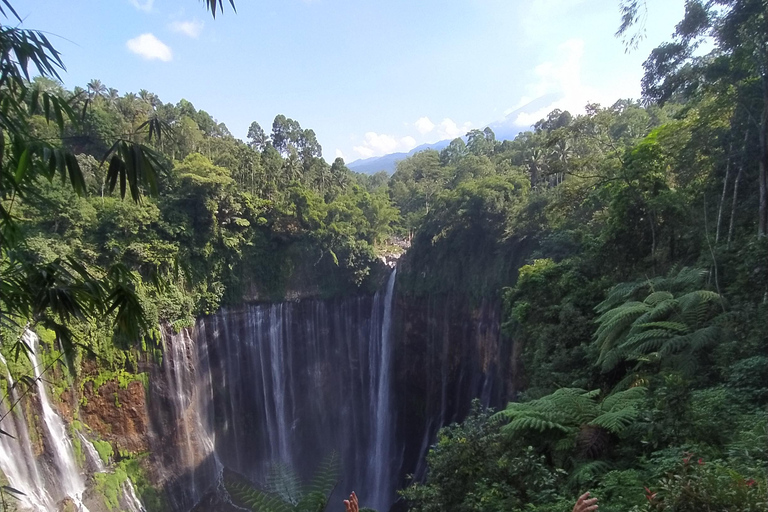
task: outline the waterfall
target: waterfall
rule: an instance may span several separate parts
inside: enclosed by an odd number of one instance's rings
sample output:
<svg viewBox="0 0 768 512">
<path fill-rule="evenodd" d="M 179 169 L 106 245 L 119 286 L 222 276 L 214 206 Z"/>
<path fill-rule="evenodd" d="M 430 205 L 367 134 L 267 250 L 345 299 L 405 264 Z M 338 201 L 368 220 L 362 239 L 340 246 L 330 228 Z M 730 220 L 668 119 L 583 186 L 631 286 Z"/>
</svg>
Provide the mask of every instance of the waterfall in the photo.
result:
<svg viewBox="0 0 768 512">
<path fill-rule="evenodd" d="M 386 512 L 395 499 L 395 468 L 399 469 L 399 454 L 393 453 L 394 420 L 392 402 L 392 318 L 396 275 L 392 272 L 384 288 L 373 296 L 251 305 L 225 310 L 200 320 L 194 328 L 165 334 L 164 375 L 151 379 L 155 387 L 150 396 L 154 424 L 161 427 L 156 437 L 175 449 L 165 459 L 176 465 L 169 473 L 180 475 L 170 484 L 175 510 L 188 510 L 208 492 L 215 490 L 223 466 L 264 485 L 275 462 L 289 465 L 307 481 L 333 451 L 341 460 L 342 474 L 332 500 L 342 500 L 342 494 L 357 491 L 364 505 Z"/>
<path fill-rule="evenodd" d="M 136 494 L 134 487 L 129 477 L 123 484 L 123 494 L 128 508 L 128 512 L 147 512 L 140 500 Z"/>
<path fill-rule="evenodd" d="M 17 404 L 15 410 L 10 412 L 4 401 L 0 402 L 0 417 L 4 418 L 0 424 L 1 428 L 14 438 L 4 435 L 0 435 L 0 467 L 8 480 L 10 486 L 26 494 L 20 501 L 27 507 L 37 511 L 44 512 L 53 509 L 53 501 L 45 489 L 45 484 L 35 458 L 28 432 L 28 426 L 20 404 L 19 398 L 13 378 L 7 368 L 7 363 L 4 357 L 0 353 L 0 360 L 6 369 L 6 377 L 9 391 L 7 398 L 11 404 Z"/>
<path fill-rule="evenodd" d="M 87 457 L 86 457 L 92 468 L 94 468 L 95 472 L 106 472 L 106 467 L 100 456 L 91 441 L 86 438 L 82 433 L 78 432 L 77 434 L 80 440 L 81 445 Z"/>
<path fill-rule="evenodd" d="M 392 487 L 391 466 L 391 445 L 393 425 L 392 417 L 391 390 L 392 392 L 391 379 L 392 342 L 391 338 L 392 310 L 396 273 L 396 269 L 391 273 L 386 286 L 386 293 L 384 299 L 384 308 L 377 350 L 370 352 L 376 356 L 369 363 L 370 368 L 376 369 L 377 377 L 375 387 L 372 391 L 375 395 L 375 409 L 373 415 L 373 452 L 369 465 L 369 474 L 373 484 L 371 488 L 373 502 L 379 510 L 387 510 L 391 500 Z"/>
<path fill-rule="evenodd" d="M 23 335 L 25 343 L 33 349 L 28 355 L 33 368 L 38 395 L 42 410 L 42 420 L 52 448 L 54 462 L 61 488 L 65 495 L 71 498 L 78 510 L 82 512 L 89 512 L 82 502 L 82 496 L 85 489 L 85 484 L 80 471 L 74 459 L 72 445 L 63 421 L 54 411 L 49 401 L 35 352 L 37 350 L 39 341 L 37 335 L 30 330 L 26 330 Z"/>
<path fill-rule="evenodd" d="M 213 389 L 212 377 L 209 373 L 204 350 L 199 350 L 198 345 L 185 328 L 179 334 L 163 334 L 164 349 L 163 368 L 165 389 L 156 391 L 168 395 L 168 418 L 163 422 L 169 427 L 167 432 L 163 432 L 162 443 L 166 453 L 168 443 L 176 447 L 170 455 L 170 461 L 166 464 L 175 478 L 175 491 L 171 495 L 175 510 L 189 510 L 195 506 L 209 489 L 211 482 L 217 480 L 220 470 L 214 451 L 214 436 L 210 428 L 210 393 Z"/>
</svg>

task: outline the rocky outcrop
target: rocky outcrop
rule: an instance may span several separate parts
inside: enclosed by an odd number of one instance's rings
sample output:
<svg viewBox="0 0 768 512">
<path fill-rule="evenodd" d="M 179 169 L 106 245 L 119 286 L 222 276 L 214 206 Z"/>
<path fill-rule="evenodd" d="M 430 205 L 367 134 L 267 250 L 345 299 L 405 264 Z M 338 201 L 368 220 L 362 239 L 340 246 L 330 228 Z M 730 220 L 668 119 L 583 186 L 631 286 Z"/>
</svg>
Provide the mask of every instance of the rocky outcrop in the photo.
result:
<svg viewBox="0 0 768 512">
<path fill-rule="evenodd" d="M 83 388 L 84 399 L 80 407 L 80 416 L 83 422 L 98 434 L 99 438 L 110 442 L 117 451 L 123 450 L 134 453 L 146 452 L 149 448 L 149 418 L 146 400 L 146 392 L 141 381 L 134 381 L 129 383 L 126 388 L 122 388 L 116 380 L 109 380 L 96 389 L 92 382 L 87 382 Z"/>
</svg>

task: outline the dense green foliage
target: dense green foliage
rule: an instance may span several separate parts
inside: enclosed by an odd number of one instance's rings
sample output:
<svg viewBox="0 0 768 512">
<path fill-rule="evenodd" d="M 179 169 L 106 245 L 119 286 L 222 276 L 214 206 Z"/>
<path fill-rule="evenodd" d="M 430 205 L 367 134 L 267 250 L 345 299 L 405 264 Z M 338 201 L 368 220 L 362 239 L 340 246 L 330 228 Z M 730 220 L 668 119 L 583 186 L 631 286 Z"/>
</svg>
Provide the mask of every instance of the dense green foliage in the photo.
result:
<svg viewBox="0 0 768 512">
<path fill-rule="evenodd" d="M 605 511 L 768 510 L 768 237 L 768 82 L 766 12 L 761 0 L 725 0 L 706 3 L 690 1 L 674 41 L 658 47 L 647 61 L 643 102 L 621 100 L 610 106 L 588 105 L 584 116 L 555 111 L 512 141 L 497 141 L 491 129 L 473 130 L 441 151 L 423 151 L 399 163 L 395 175 L 355 176 L 340 158 L 328 165 L 313 131 L 280 114 L 267 132 L 255 121 L 243 143 L 223 125 L 185 100 L 168 105 L 147 90 L 122 95 L 97 80 L 68 92 L 56 81 L 60 58 L 42 34 L 3 27 L 0 94 L 0 158 L 0 347 L 16 377 L 30 374 L 19 334 L 29 322 L 37 327 L 56 398 L 66 391 L 61 360 L 77 369 L 86 358 L 97 361 L 74 389 L 117 379 L 121 386 L 139 378 L 137 349 L 155 349 L 151 337 L 160 321 L 178 329 L 228 303 L 285 298 L 286 294 L 328 296 L 375 289 L 382 282 L 380 256 L 393 233 L 412 242 L 398 278 L 400 293 L 456 295 L 472 302 L 484 297 L 504 303 L 504 330 L 520 355 L 524 386 L 515 402 L 495 414 L 476 407 L 466 422 L 443 429 L 429 455 L 427 479 L 402 491 L 416 511 L 565 511 L 582 489 L 591 488 Z M 322 509 L 327 502 L 326 482 L 303 494 L 296 478 L 283 476 L 266 494 L 230 475 L 229 492 L 249 507 L 306 510 Z M 112 473 L 97 477 L 95 485 L 110 509 L 117 505 L 117 490 L 129 476 L 153 510 L 163 505 L 135 454 L 122 454 Z M 640 2 L 623 2 L 625 35 L 636 20 Z M 710 37 L 715 49 L 704 57 L 693 52 L 703 37 Z M 107 460 L 115 454 L 111 446 L 96 445 Z M 205 2 L 214 14 L 223 8 L 222 0 Z"/>
<path fill-rule="evenodd" d="M 495 142 L 490 133 L 475 133 L 470 143 L 458 139 L 440 154 L 418 155 L 400 164 L 390 183 L 391 194 L 415 234 L 406 261 L 411 292 L 479 294 L 504 301 L 506 334 L 519 348 L 525 384 L 516 401 L 495 415 L 478 410 L 463 423 L 443 429 L 429 455 L 427 479 L 401 491 L 413 510 L 567 510 L 584 489 L 600 499 L 600 510 L 768 510 L 768 321 L 768 241 L 765 236 L 765 118 L 768 78 L 753 45 L 765 44 L 765 3 L 736 0 L 710 3 L 689 2 L 675 42 L 658 48 L 646 64 L 645 104 L 621 101 L 608 108 L 590 105 L 582 116 L 556 111 L 513 141 Z M 693 48 L 703 35 L 712 36 L 716 48 L 706 57 L 693 57 Z M 625 35 L 635 21 L 642 2 L 625 2 Z M 517 194 L 492 196 L 488 179 L 498 179 Z M 514 274 L 504 265 L 522 252 L 528 261 Z"/>
</svg>

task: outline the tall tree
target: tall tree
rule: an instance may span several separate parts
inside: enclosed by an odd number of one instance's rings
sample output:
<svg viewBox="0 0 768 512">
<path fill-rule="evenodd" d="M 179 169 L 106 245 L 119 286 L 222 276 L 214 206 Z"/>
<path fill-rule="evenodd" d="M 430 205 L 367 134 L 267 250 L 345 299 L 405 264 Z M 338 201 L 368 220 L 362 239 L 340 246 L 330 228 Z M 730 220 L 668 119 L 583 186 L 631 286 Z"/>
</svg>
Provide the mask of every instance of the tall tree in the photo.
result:
<svg viewBox="0 0 768 512">
<path fill-rule="evenodd" d="M 768 10 L 763 0 L 721 0 L 706 3 L 700 0 L 691 0 L 686 3 L 685 18 L 677 25 L 674 41 L 656 48 L 646 62 L 643 83 L 643 94 L 649 100 L 663 103 L 677 94 L 691 95 L 707 87 L 735 87 L 740 110 L 746 111 L 759 130 L 758 186 L 759 190 L 758 236 L 768 236 Z M 696 56 L 695 50 L 706 37 L 716 43 L 713 52 L 705 57 Z M 641 7 L 639 2 L 634 2 L 635 13 Z"/>
</svg>

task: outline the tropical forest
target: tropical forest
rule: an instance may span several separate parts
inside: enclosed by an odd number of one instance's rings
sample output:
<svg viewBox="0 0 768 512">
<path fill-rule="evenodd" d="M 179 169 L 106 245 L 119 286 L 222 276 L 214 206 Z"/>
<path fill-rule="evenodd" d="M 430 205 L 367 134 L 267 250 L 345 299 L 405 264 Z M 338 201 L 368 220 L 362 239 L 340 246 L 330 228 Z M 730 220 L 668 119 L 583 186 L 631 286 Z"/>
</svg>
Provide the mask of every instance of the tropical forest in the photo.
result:
<svg viewBox="0 0 768 512">
<path fill-rule="evenodd" d="M 582 84 L 566 72 L 589 57 L 589 45 L 546 35 L 558 61 L 531 64 L 534 75 L 563 84 L 563 102 L 534 89 L 503 122 L 395 122 L 404 137 L 372 132 L 354 138 L 343 111 L 386 113 L 409 94 L 365 103 L 351 90 L 380 82 L 381 91 L 421 91 L 413 61 L 457 82 L 467 93 L 452 106 L 479 105 L 507 64 L 478 32 L 483 2 L 437 2 L 415 19 L 399 0 L 392 18 L 364 2 L 344 5 L 360 24 L 319 28 L 331 0 L 288 0 L 279 6 L 241 0 L 129 0 L 65 6 L 0 0 L 0 510 L 11 512 L 342 512 L 652 512 L 768 512 L 768 3 L 764 0 L 594 0 L 531 0 L 529 14 L 600 10 L 613 25 L 562 22 L 562 30 L 583 29 L 616 50 L 617 59 L 637 59 L 632 97 L 569 93 Z M 108 46 L 136 20 L 166 16 L 151 29 L 168 41 L 185 37 L 172 49 L 151 33 L 140 34 L 103 65 L 90 37 Z M 312 52 L 301 31 L 320 32 L 316 52 L 374 56 L 361 67 L 323 69 L 297 50 Z M 305 27 L 259 48 L 228 44 L 277 22 Z M 478 41 L 469 54 L 407 28 L 420 25 Z M 399 50 L 398 38 L 412 38 L 414 55 L 397 55 L 404 72 L 393 71 L 384 55 Z M 412 93 L 418 103 L 452 108 L 435 82 L 430 94 Z M 218 59 L 187 54 L 183 45 L 218 45 Z M 66 37 L 54 34 L 56 18 L 81 20 Z M 494 2 L 487 20 L 511 24 L 498 9 L 528 9 Z M 386 33 L 393 39 L 379 48 L 353 42 Z M 244 84 L 238 74 L 251 66 L 269 77 Z M 307 87 L 327 96 L 327 110 L 305 98 Z M 216 94 L 200 92 L 201 72 L 217 82 Z M 155 71 L 124 71 L 132 58 Z M 457 72 L 489 71 L 475 84 Z M 295 90 L 300 67 L 315 76 Z M 236 101 L 243 87 L 259 104 Z M 654 39 L 663 13 L 666 39 Z M 437 58 L 432 45 L 455 49 Z M 295 17 L 277 21 L 288 8 Z"/>
</svg>

